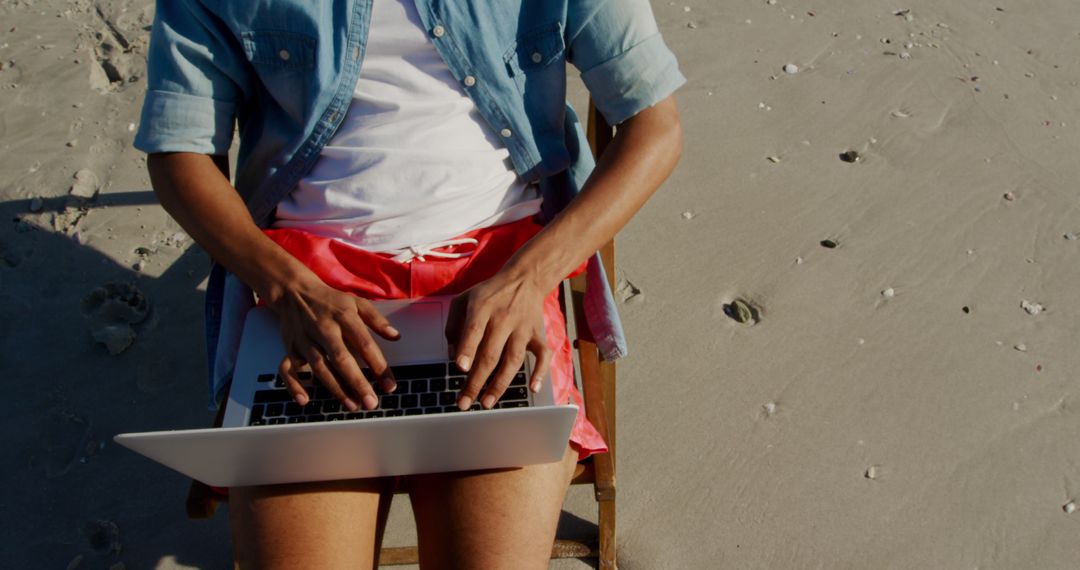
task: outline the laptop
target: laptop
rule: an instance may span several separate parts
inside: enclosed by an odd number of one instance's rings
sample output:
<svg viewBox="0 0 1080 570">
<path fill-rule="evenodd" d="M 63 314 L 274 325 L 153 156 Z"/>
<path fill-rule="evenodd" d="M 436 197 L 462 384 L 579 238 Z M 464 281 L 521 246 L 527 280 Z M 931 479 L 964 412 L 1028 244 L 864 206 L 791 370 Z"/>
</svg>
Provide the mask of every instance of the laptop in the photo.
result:
<svg viewBox="0 0 1080 570">
<path fill-rule="evenodd" d="M 452 296 L 372 302 L 401 334 L 400 341 L 387 341 L 373 334 L 396 377 L 398 386 L 392 394 L 382 393 L 374 382 L 380 405 L 377 410 L 350 412 L 307 374 L 300 377 L 312 400 L 304 407 L 295 403 L 275 371 L 285 352 L 274 313 L 264 307 L 255 307 L 247 315 L 221 428 L 119 434 L 113 441 L 208 485 L 226 487 L 375 477 L 521 466 L 558 461 L 563 457 L 578 406 L 554 400 L 550 378 L 545 378 L 539 393 L 532 393 L 526 386 L 535 364 L 531 353 L 507 390 L 492 409 L 484 410 L 477 403 L 468 411 L 458 411 L 456 400 L 465 376 L 450 362 L 444 332 Z M 574 331 L 572 312 L 568 312 L 569 331 Z"/>
</svg>

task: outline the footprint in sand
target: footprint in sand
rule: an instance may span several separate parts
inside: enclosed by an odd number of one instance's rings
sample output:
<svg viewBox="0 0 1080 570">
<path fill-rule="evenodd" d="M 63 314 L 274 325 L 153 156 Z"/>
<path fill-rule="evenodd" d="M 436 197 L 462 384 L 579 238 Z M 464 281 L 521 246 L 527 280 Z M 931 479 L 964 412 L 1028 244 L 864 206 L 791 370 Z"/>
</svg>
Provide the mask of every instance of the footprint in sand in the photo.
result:
<svg viewBox="0 0 1080 570">
<path fill-rule="evenodd" d="M 110 283 L 95 289 L 82 299 L 81 312 L 89 322 L 89 329 L 95 341 L 103 343 L 112 355 L 121 353 L 133 344 L 136 336 L 132 325 L 142 322 L 148 314 L 150 309 L 149 303 L 140 291 L 133 285 L 125 283 Z"/>
</svg>

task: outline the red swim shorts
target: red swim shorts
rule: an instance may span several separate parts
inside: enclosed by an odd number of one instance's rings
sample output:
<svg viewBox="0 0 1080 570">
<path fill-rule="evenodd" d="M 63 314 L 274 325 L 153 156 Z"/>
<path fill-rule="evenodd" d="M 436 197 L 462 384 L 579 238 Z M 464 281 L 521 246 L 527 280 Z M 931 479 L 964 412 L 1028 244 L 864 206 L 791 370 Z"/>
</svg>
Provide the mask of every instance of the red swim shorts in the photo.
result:
<svg viewBox="0 0 1080 570">
<path fill-rule="evenodd" d="M 476 239 L 478 244 L 454 245 L 437 250 L 444 253 L 457 253 L 472 251 L 471 255 L 458 258 L 443 258 L 431 256 L 405 263 L 393 260 L 393 255 L 365 251 L 336 240 L 318 236 L 297 229 L 266 229 L 264 233 L 312 270 L 329 286 L 370 300 L 413 298 L 428 296 L 458 294 L 494 275 L 519 248 L 541 230 L 542 226 L 529 217 L 516 222 L 471 231 L 458 237 Z M 544 316 L 547 340 L 553 351 L 550 374 L 556 402 L 574 402 L 580 409 L 570 435 L 570 445 L 579 453 L 579 460 L 593 454 L 607 451 L 607 446 L 597 431 L 585 417 L 581 396 L 574 383 L 572 353 L 566 333 L 565 319 L 555 289 L 544 300 Z M 571 276 L 585 270 L 583 264 Z"/>
</svg>

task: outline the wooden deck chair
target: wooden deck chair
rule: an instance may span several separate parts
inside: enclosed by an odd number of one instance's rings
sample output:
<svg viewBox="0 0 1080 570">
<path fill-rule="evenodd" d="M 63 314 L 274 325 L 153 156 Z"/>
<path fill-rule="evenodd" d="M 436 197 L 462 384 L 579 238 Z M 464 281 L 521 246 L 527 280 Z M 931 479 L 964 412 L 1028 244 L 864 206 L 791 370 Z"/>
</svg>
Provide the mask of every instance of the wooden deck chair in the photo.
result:
<svg viewBox="0 0 1080 570">
<path fill-rule="evenodd" d="M 585 276 L 581 275 L 570 280 L 570 298 L 567 305 L 573 309 L 579 339 L 576 344 L 580 360 L 581 386 L 587 417 L 608 444 L 609 452 L 592 456 L 578 464 L 572 481 L 573 485 L 592 485 L 598 506 L 598 537 L 586 540 L 557 538 L 552 548 L 552 558 L 597 558 L 601 569 L 612 570 L 616 568 L 616 518 L 615 454 L 616 450 L 615 363 L 602 360 L 595 344 L 585 339 L 592 338 L 586 329 L 583 304 Z M 192 481 L 186 501 L 188 518 L 205 519 L 212 516 L 220 502 L 228 497 L 198 481 Z M 613 130 L 589 101 L 587 136 L 595 156 L 600 156 L 613 137 Z M 414 564 L 418 563 L 418 550 L 416 546 L 406 547 L 385 547 L 380 550 L 379 561 L 381 566 Z M 614 240 L 606 244 L 600 251 L 606 270 L 609 283 L 614 284 Z M 220 412 L 214 425 L 220 425 L 222 417 Z M 396 488 L 395 493 L 406 492 L 404 488 Z"/>
</svg>

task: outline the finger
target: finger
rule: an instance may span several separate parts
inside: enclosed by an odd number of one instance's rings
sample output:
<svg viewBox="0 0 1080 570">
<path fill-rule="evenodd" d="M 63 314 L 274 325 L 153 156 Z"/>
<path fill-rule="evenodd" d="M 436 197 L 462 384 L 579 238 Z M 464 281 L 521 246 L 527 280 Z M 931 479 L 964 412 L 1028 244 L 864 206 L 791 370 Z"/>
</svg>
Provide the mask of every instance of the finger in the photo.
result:
<svg viewBox="0 0 1080 570">
<path fill-rule="evenodd" d="M 278 372 L 286 384 L 286 388 L 293 397 L 294 401 L 301 406 L 306 405 L 309 400 L 309 396 L 300 381 L 297 372 L 301 366 L 301 362 L 295 357 L 290 355 L 285 357 L 279 365 Z"/>
<path fill-rule="evenodd" d="M 475 308 L 471 303 L 468 307 L 461 309 L 465 316 L 455 336 L 456 340 L 455 353 L 451 356 L 458 368 L 465 372 L 470 372 L 476 358 L 478 348 L 486 336 L 486 332 L 489 325 L 489 315 L 484 311 Z"/>
<path fill-rule="evenodd" d="M 449 308 L 446 327 L 444 332 L 450 351 L 448 357 L 453 361 L 456 356 L 455 347 L 457 346 L 460 336 L 461 329 L 465 322 L 467 303 L 467 293 L 452 298 Z"/>
<path fill-rule="evenodd" d="M 357 313 L 365 324 L 385 339 L 390 340 L 396 340 L 400 339 L 400 332 L 390 324 L 389 320 L 377 310 L 371 302 L 365 299 L 357 297 L 356 300 Z"/>
<path fill-rule="evenodd" d="M 345 397 L 334 395 L 343 402 L 350 411 L 357 411 L 356 401 L 361 401 L 366 409 L 375 409 L 379 404 L 370 384 L 362 373 L 359 365 L 346 344 L 347 329 L 364 328 L 357 317 L 347 313 L 339 318 L 345 322 L 333 321 L 323 321 L 315 326 L 315 339 L 326 355 L 325 362 Z"/>
<path fill-rule="evenodd" d="M 503 394 L 524 361 L 528 339 L 527 335 L 511 334 L 506 343 L 503 352 L 502 357 L 495 373 L 489 382 L 480 400 L 482 405 L 486 409 L 491 409 L 495 403 Z"/>
<path fill-rule="evenodd" d="M 554 352 L 548 344 L 543 331 L 541 330 L 538 337 L 535 333 L 529 343 L 528 350 L 533 353 L 535 359 L 535 363 L 532 374 L 529 380 L 529 388 L 534 393 L 539 393 L 543 382 L 549 372 L 551 360 Z"/>
<path fill-rule="evenodd" d="M 464 388 L 461 393 L 458 403 L 460 409 L 465 410 L 469 408 L 477 397 L 480 391 L 499 362 L 511 330 L 502 323 L 493 319 L 489 324 L 476 353 L 476 361 L 468 372 Z"/>
<path fill-rule="evenodd" d="M 360 376 L 364 391 L 361 397 L 366 400 L 368 395 L 377 402 L 377 397 L 372 389 L 370 384 L 359 369 L 352 354 L 357 355 L 369 368 L 373 377 L 378 381 L 382 389 L 388 393 L 393 392 L 396 388 L 396 381 L 381 350 L 372 338 L 365 324 L 357 319 L 342 323 L 341 335 L 344 342 L 351 351 L 350 358 L 356 371 Z"/>
<path fill-rule="evenodd" d="M 359 408 L 354 400 L 353 400 L 346 394 L 327 364 L 326 358 L 321 350 L 310 344 L 308 350 L 304 354 L 315 378 L 330 392 L 332 396 L 343 402 L 346 407 L 351 411 L 355 411 Z"/>
</svg>

